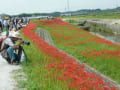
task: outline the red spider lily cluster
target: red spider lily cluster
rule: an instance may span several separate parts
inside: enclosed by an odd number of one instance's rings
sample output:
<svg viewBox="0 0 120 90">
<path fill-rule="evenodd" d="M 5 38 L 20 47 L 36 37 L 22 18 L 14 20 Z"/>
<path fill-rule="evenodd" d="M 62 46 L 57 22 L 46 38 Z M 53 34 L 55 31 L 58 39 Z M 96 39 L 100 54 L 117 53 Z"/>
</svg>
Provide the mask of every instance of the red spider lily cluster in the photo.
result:
<svg viewBox="0 0 120 90">
<path fill-rule="evenodd" d="M 52 19 L 45 20 L 42 22 L 39 23 L 42 25 L 70 25 L 68 23 L 64 22 L 60 19 L 56 18 L 57 19 L 54 19 L 50 20 Z"/>
<path fill-rule="evenodd" d="M 112 58 L 119 58 L 120 56 L 120 51 L 107 50 L 103 49 L 105 50 L 98 50 L 100 51 L 92 50 L 91 50 L 86 53 L 87 52 L 83 52 L 81 53 L 85 55 L 82 55 L 88 57 L 95 56 L 111 59 Z"/>
<path fill-rule="evenodd" d="M 25 36 L 33 41 L 40 49 L 41 50 L 46 54 L 50 56 L 50 57 L 54 59 L 54 62 L 51 63 L 46 66 L 46 69 L 53 71 L 56 71 L 57 68 L 57 72 L 53 74 L 47 75 L 46 78 L 47 76 L 52 78 L 52 77 L 56 76 L 58 81 L 59 80 L 66 82 L 69 82 L 69 86 L 67 87 L 72 88 L 76 88 L 78 90 L 118 90 L 115 87 L 111 86 L 110 87 L 108 82 L 105 83 L 102 79 L 102 78 L 95 75 L 94 73 L 86 72 L 85 69 L 84 65 L 80 65 L 74 60 L 75 59 L 69 56 L 65 53 L 57 49 L 45 42 L 38 36 L 34 33 L 33 32 L 33 31 L 36 27 L 36 25 L 32 23 L 29 24 L 22 30 Z M 58 21 L 59 24 L 61 22 L 63 24 L 59 19 L 56 19 L 52 21 Z M 48 20 L 44 22 L 49 22 L 49 20 Z M 84 52 L 83 54 L 85 54 Z"/>
<path fill-rule="evenodd" d="M 120 56 L 120 46 L 108 40 L 101 38 L 97 36 L 93 36 L 91 33 L 87 32 L 84 31 L 80 29 L 69 25 L 63 26 L 64 25 L 59 26 L 55 25 L 52 26 L 51 24 L 51 26 L 47 24 L 43 24 L 45 25 L 43 26 L 50 27 L 54 30 L 50 30 L 51 34 L 55 37 L 56 41 L 56 42 L 61 44 L 63 41 L 63 43 L 66 47 L 74 45 L 86 44 L 91 43 L 95 43 L 97 45 L 101 45 L 99 44 L 103 45 L 103 44 L 108 46 L 109 47 L 113 46 L 117 48 L 113 50 L 108 50 L 103 48 L 102 50 L 95 50 L 91 48 L 92 49 L 88 49 L 82 52 L 78 50 L 80 49 L 74 50 L 77 51 L 81 54 L 84 52 L 86 52 L 86 54 L 84 54 L 84 57 L 85 56 L 89 58 L 94 58 L 92 57 L 97 56 L 107 58 L 115 57 L 116 55 L 116 59 L 119 60 Z M 66 30 L 67 31 L 68 29 L 71 33 L 70 34 L 72 35 L 63 35 L 63 32 L 64 34 Z M 78 39 L 83 38 L 83 40 L 80 40 Z M 78 32 L 78 30 L 80 31 L 82 32 Z M 41 22 L 42 24 L 42 21 Z"/>
</svg>

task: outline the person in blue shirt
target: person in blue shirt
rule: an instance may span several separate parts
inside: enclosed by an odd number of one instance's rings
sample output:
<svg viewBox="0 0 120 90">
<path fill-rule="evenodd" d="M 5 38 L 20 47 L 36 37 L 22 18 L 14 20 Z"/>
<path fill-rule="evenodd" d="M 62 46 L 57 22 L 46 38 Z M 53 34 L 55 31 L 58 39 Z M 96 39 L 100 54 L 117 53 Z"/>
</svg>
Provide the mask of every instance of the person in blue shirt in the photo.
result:
<svg viewBox="0 0 120 90">
<path fill-rule="evenodd" d="M 10 36 L 9 35 L 9 18 L 7 17 L 5 18 L 3 24 L 4 22 L 4 26 L 6 31 L 6 37 Z"/>
</svg>

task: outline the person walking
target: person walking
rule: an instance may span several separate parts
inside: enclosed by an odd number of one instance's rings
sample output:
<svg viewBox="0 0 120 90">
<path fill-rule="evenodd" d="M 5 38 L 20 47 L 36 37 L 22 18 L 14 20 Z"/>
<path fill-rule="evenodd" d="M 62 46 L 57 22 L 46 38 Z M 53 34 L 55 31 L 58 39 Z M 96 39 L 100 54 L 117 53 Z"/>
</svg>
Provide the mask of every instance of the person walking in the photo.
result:
<svg viewBox="0 0 120 90">
<path fill-rule="evenodd" d="M 12 31 L 13 27 L 13 23 L 11 19 L 9 25 L 9 30 Z"/>
<path fill-rule="evenodd" d="M 9 18 L 5 18 L 4 22 L 4 26 L 6 31 L 6 37 L 10 36 L 9 35 Z"/>
</svg>

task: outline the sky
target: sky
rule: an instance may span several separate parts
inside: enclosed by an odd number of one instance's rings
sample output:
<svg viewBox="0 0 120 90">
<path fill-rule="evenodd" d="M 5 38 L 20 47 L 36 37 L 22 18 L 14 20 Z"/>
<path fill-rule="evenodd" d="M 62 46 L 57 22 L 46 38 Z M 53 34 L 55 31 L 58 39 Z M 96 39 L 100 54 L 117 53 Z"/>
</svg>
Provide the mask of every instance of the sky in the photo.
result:
<svg viewBox="0 0 120 90">
<path fill-rule="evenodd" d="M 46 13 L 60 11 L 62 12 L 67 11 L 73 11 L 83 9 L 99 9 L 97 8 L 104 9 L 115 8 L 119 6 L 120 6 L 120 0 L 7 0 L 0 0 L 0 14 L 6 13 L 4 14 L 14 15 L 24 13 Z M 68 8 L 68 4 L 69 5 L 69 8 Z M 68 1 L 69 1 L 69 4 L 68 3 Z"/>
</svg>

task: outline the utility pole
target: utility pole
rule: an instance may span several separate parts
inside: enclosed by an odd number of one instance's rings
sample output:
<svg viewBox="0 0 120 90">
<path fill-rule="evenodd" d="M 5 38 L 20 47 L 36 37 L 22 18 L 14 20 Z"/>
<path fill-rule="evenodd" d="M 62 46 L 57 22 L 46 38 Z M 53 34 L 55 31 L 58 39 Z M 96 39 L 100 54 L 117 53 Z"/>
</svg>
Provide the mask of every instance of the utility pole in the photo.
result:
<svg viewBox="0 0 120 90">
<path fill-rule="evenodd" d="M 69 13 L 69 0 L 67 0 L 67 7 Z"/>
<path fill-rule="evenodd" d="M 67 11 L 70 17 L 71 15 L 70 11 L 70 7 L 69 2 L 70 4 L 69 0 L 67 0 Z"/>
</svg>

